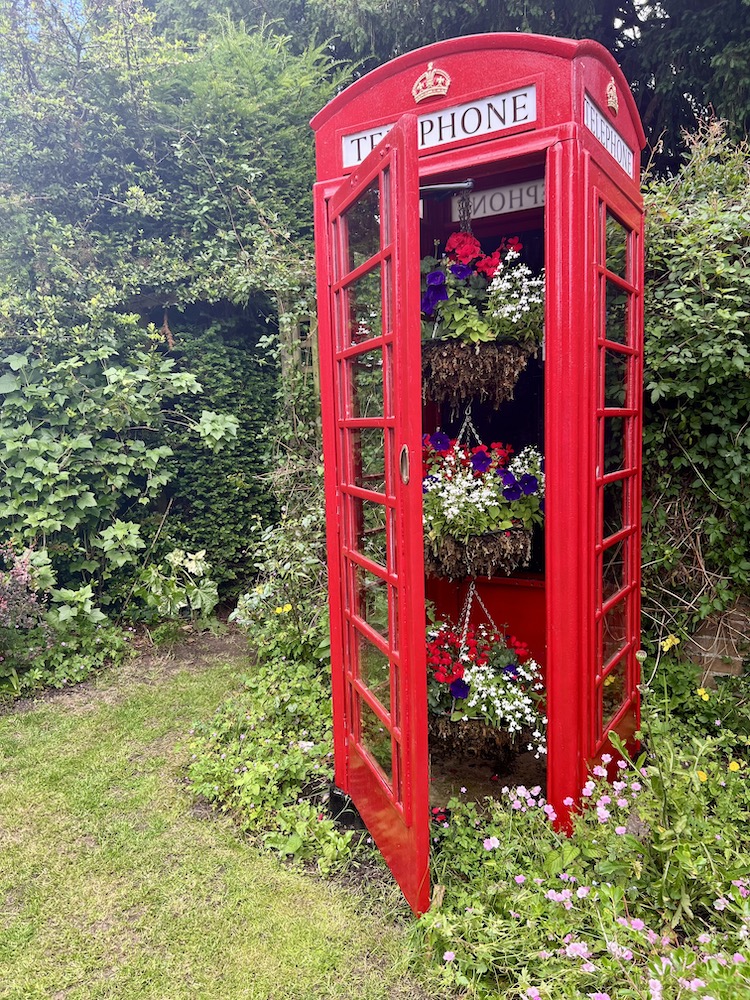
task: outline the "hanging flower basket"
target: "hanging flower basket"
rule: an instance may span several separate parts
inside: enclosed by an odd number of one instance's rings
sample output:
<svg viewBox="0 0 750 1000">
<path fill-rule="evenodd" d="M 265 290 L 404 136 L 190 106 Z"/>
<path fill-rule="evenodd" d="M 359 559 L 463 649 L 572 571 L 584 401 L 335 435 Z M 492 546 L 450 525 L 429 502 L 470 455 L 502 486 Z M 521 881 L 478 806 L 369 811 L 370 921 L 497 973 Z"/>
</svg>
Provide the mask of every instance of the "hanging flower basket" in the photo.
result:
<svg viewBox="0 0 750 1000">
<path fill-rule="evenodd" d="M 515 344 L 494 342 L 470 344 L 460 340 L 436 340 L 425 340 L 422 345 L 422 387 L 423 399 L 457 408 L 470 398 L 489 403 L 496 409 L 503 403 L 513 398 L 515 386 L 534 351 Z"/>
<path fill-rule="evenodd" d="M 546 722 L 541 671 L 525 643 L 498 631 L 472 583 L 469 589 L 459 625 L 455 627 L 445 620 L 428 627 L 426 641 L 426 656 L 428 675 L 428 728 L 431 752 L 442 757 L 480 758 L 493 761 L 500 767 L 507 763 L 512 753 L 521 750 L 531 750 L 539 758 L 546 754 Z M 475 599 L 491 624 L 472 625 L 469 618 Z"/>
<path fill-rule="evenodd" d="M 532 534 L 530 529 L 512 528 L 504 531 L 491 532 L 470 538 L 464 542 L 446 534 L 434 542 L 425 541 L 425 570 L 428 575 L 448 578 L 453 580 L 471 576 L 508 576 L 518 567 L 528 564 L 531 556 Z"/>
<path fill-rule="evenodd" d="M 468 410 L 459 438 L 451 440 L 440 430 L 423 438 L 423 505 L 425 567 L 427 574 L 454 579 L 477 576 L 507 575 L 530 560 L 533 525 L 543 523 L 544 497 L 543 458 L 535 447 L 529 446 L 513 458 L 513 447 L 499 442 L 486 445 L 481 443 L 472 448 L 462 442 L 465 432 L 475 434 Z"/>
</svg>

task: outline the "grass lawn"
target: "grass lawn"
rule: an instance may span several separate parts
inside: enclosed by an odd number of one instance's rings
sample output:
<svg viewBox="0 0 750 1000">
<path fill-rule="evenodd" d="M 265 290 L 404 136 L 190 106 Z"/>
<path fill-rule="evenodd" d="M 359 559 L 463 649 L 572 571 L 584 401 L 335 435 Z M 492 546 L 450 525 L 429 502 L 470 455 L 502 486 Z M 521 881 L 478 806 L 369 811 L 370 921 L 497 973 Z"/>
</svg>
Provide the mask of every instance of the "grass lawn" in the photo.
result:
<svg viewBox="0 0 750 1000">
<path fill-rule="evenodd" d="M 182 781 L 185 751 L 179 748 L 192 720 L 206 717 L 236 686 L 247 665 L 240 641 L 205 637 L 173 654 L 144 656 L 90 684 L 0 715 L 0 997 L 6 1000 L 49 998 L 56 1000 L 211 998 L 265 1000 L 425 998 L 430 995 L 403 968 L 406 907 L 388 884 L 373 893 L 320 880 L 259 853 L 239 837 L 228 820 L 195 808 Z"/>
</svg>

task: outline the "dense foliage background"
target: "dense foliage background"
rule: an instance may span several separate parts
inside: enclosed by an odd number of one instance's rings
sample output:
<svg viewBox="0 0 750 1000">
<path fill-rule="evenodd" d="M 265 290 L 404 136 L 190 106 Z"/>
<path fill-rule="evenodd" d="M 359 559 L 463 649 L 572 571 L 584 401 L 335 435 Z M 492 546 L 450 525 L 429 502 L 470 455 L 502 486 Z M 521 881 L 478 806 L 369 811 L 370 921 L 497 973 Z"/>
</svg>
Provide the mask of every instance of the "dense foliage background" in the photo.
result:
<svg viewBox="0 0 750 1000">
<path fill-rule="evenodd" d="M 319 453 L 312 374 L 299 360 L 312 309 L 312 138 L 307 121 L 350 77 L 412 47 L 453 35 L 487 30 L 532 31 L 596 38 L 613 51 L 631 81 L 650 139 L 646 461 L 647 467 L 647 610 L 658 631 L 674 629 L 730 607 L 749 590 L 750 564 L 744 484 L 747 450 L 748 152 L 740 143 L 750 112 L 750 0 L 723 0 L 713 4 L 593 0 L 558 3 L 485 0 L 396 4 L 388 0 L 229 0 L 221 17 L 210 0 L 0 0 L 0 463 L 0 539 L 7 542 L 3 588 L 70 623 L 97 625 L 107 617 L 156 618 L 168 611 L 196 616 L 242 592 L 277 544 L 270 525 L 294 538 L 319 503 Z M 728 121 L 704 127 L 687 151 L 679 131 L 713 111 Z M 29 578 L 12 572 L 16 559 L 29 558 Z M 13 628 L 8 611 L 0 629 Z"/>
</svg>

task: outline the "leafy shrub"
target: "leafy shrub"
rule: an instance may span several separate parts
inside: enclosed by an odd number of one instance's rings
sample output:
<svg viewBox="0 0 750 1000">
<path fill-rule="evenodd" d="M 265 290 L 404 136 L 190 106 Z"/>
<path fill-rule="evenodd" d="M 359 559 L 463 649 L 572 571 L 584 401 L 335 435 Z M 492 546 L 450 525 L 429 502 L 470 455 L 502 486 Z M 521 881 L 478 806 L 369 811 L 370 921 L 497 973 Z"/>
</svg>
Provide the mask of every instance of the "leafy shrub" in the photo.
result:
<svg viewBox="0 0 750 1000">
<path fill-rule="evenodd" d="M 5 568 L 0 568 L 0 690 L 17 694 L 41 686 L 59 687 L 81 680 L 106 663 L 119 662 L 128 652 L 128 643 L 120 630 L 102 623 L 105 617 L 92 606 L 90 589 L 79 591 L 56 590 L 52 585 L 54 581 L 45 553 L 34 553 L 28 549 L 19 554 L 7 543 L 0 548 L 0 556 Z"/>
<path fill-rule="evenodd" d="M 239 423 L 235 446 L 211 452 L 176 428 L 168 428 L 165 439 L 172 449 L 174 474 L 167 490 L 172 502 L 166 529 L 176 545 L 193 550 L 205 550 L 223 597 L 237 597 L 241 588 L 249 584 L 256 572 L 251 555 L 255 540 L 253 526 L 259 521 L 266 526 L 278 517 L 278 506 L 267 481 L 268 468 L 266 426 L 271 423 L 276 409 L 277 365 L 254 344 L 263 319 L 250 311 L 224 310 L 224 318 L 214 317 L 204 331 L 189 323 L 174 336 L 178 367 L 194 372 L 204 390 L 200 399 L 183 396 L 176 404 L 176 411 L 195 421 L 199 407 L 207 405 L 219 412 L 232 413 Z"/>
<path fill-rule="evenodd" d="M 645 495 L 644 581 L 647 586 L 647 612 L 670 630 L 675 619 L 683 625 L 730 606 L 737 596 L 750 590 L 750 517 L 745 488 L 750 429 L 745 416 L 750 408 L 750 348 L 747 343 L 750 325 L 750 147 L 730 143 L 719 123 L 710 123 L 689 140 L 689 156 L 677 176 L 652 181 L 647 188 L 646 352 L 644 445 Z"/>
</svg>

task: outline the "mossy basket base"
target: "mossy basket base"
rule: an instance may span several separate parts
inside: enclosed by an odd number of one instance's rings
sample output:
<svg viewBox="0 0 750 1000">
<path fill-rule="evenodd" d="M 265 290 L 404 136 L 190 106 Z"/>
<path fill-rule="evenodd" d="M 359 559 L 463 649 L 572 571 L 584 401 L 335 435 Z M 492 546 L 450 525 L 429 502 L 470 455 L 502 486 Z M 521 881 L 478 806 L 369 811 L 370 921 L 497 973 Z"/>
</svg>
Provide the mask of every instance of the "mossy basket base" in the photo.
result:
<svg viewBox="0 0 750 1000">
<path fill-rule="evenodd" d="M 438 760 L 445 758 L 474 759 L 491 762 L 499 770 L 504 769 L 519 748 L 521 733 L 514 739 L 506 731 L 497 729 L 478 719 L 452 721 L 448 716 L 428 715 L 428 726 L 429 744 L 431 756 Z"/>
<path fill-rule="evenodd" d="M 520 566 L 527 565 L 531 558 L 532 534 L 530 530 L 515 528 L 508 531 L 485 534 L 470 539 L 465 543 L 444 535 L 435 548 L 429 543 L 425 542 L 425 570 L 428 575 L 446 578 L 451 580 L 462 579 L 466 577 L 508 575 Z"/>
<path fill-rule="evenodd" d="M 533 352 L 513 344 L 483 343 L 472 345 L 456 340 L 430 340 L 422 343 L 422 384 L 423 398 L 440 404 L 447 403 L 456 408 L 464 407 L 466 399 L 474 398 L 481 402 L 488 402 L 496 409 L 507 400 L 512 399 L 515 386 Z"/>
</svg>

